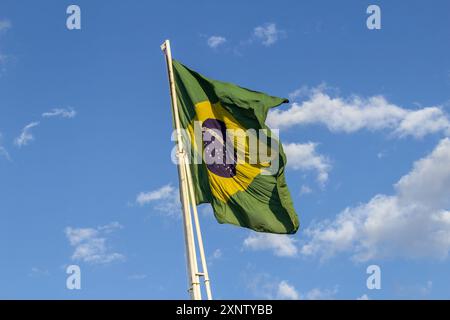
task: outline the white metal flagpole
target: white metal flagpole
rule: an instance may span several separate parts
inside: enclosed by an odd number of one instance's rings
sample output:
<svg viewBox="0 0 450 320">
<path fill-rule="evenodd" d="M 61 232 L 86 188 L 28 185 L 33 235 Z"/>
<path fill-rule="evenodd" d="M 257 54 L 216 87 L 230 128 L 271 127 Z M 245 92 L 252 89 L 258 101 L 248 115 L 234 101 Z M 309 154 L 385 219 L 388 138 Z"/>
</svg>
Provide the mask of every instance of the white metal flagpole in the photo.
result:
<svg viewBox="0 0 450 320">
<path fill-rule="evenodd" d="M 192 300 L 202 300 L 201 291 L 199 278 L 200 274 L 198 270 L 195 242 L 193 230 L 189 199 L 188 181 L 186 169 L 184 151 L 179 156 L 179 163 L 180 189 L 180 194 L 182 201 L 184 228 L 186 247 L 186 256 L 188 264 L 187 272 L 190 272 L 189 289 Z"/>
<path fill-rule="evenodd" d="M 201 300 L 201 294 L 197 261 L 194 236 L 189 201 L 188 173 L 186 167 L 186 156 L 181 133 L 175 84 L 173 71 L 171 50 L 169 40 L 166 40 L 161 46 L 161 48 L 165 54 L 169 81 L 171 98 L 172 112 L 177 133 L 177 143 L 178 169 L 180 192 L 181 201 L 183 214 L 184 230 L 186 250 L 187 267 L 189 283 L 189 290 L 192 300 Z"/>
<path fill-rule="evenodd" d="M 208 300 L 212 300 L 212 295 L 209 276 L 208 271 L 204 249 L 201 231 L 196 204 L 195 195 L 193 187 L 192 177 L 190 168 L 189 164 L 186 164 L 186 167 L 190 199 L 192 204 L 194 220 L 196 231 L 199 249 L 200 256 L 202 267 L 202 276 L 204 277 L 204 281 L 207 297 Z"/>
</svg>

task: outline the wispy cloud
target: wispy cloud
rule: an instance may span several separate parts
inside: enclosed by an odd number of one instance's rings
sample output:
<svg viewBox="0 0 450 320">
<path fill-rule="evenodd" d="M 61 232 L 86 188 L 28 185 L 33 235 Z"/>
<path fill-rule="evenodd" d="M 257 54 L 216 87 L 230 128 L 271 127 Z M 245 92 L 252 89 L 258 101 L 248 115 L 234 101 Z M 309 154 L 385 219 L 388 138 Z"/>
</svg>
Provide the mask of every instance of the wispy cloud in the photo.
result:
<svg viewBox="0 0 450 320">
<path fill-rule="evenodd" d="M 226 38 L 222 36 L 220 36 L 214 35 L 216 36 L 211 36 L 207 39 L 207 43 L 209 47 L 214 49 L 222 45 L 226 42 Z"/>
<path fill-rule="evenodd" d="M 317 180 L 322 187 L 328 181 L 329 173 L 331 169 L 331 164 L 328 158 L 322 155 L 318 154 L 316 150 L 318 145 L 317 143 L 309 142 L 304 144 L 296 143 L 287 143 L 283 144 L 283 148 L 286 154 L 288 160 L 287 164 L 288 168 L 291 168 L 295 170 L 308 171 L 313 170 L 317 172 Z"/>
<path fill-rule="evenodd" d="M 273 252 L 276 256 L 285 257 L 293 257 L 297 255 L 298 251 L 296 244 L 296 240 L 290 236 L 284 235 L 265 233 L 256 233 L 252 232 L 244 241 L 243 244 L 244 248 L 255 251 L 265 250 L 269 250 Z"/>
<path fill-rule="evenodd" d="M 33 128 L 39 125 L 39 122 L 31 122 L 31 123 L 25 126 L 22 130 L 21 134 L 14 140 L 14 144 L 19 147 L 21 147 L 27 145 L 29 142 L 34 140 L 34 136 L 33 136 L 31 131 L 32 129 Z"/>
<path fill-rule="evenodd" d="M 54 109 L 50 110 L 52 111 L 42 113 L 42 117 L 44 118 L 57 117 L 67 118 L 71 118 L 75 117 L 77 113 L 76 112 L 73 108 L 56 108 Z"/>
<path fill-rule="evenodd" d="M 137 196 L 135 201 L 138 205 L 143 206 L 152 203 L 154 206 L 155 210 L 165 213 L 170 216 L 177 215 L 180 211 L 180 203 L 178 190 L 174 188 L 170 183 L 155 190 L 150 191 L 146 192 L 140 192 Z"/>
<path fill-rule="evenodd" d="M 3 157 L 9 161 L 11 161 L 12 160 L 6 148 L 2 145 L 3 141 L 2 142 L 3 138 L 1 132 L 0 134 L 0 157 Z"/>
<path fill-rule="evenodd" d="M 275 23 L 266 23 L 266 24 L 259 26 L 255 27 L 254 30 L 254 34 L 255 38 L 261 42 L 264 46 L 270 46 L 276 43 L 279 39 L 281 35 L 285 34 L 285 32 L 278 29 Z"/>
<path fill-rule="evenodd" d="M 65 230 L 65 234 L 70 244 L 74 249 L 71 259 L 75 261 L 80 261 L 92 264 L 105 264 L 117 261 L 122 261 L 125 259 L 125 255 L 115 252 L 111 252 L 111 249 L 107 245 L 107 235 L 123 227 L 117 222 L 113 222 L 109 224 L 95 228 L 79 228 L 67 227 Z"/>
<path fill-rule="evenodd" d="M 323 124 L 332 132 L 339 132 L 352 133 L 365 129 L 370 131 L 389 130 L 394 136 L 401 137 L 411 136 L 419 139 L 429 134 L 437 133 L 450 134 L 450 120 L 442 108 L 438 106 L 428 107 L 414 110 L 403 108 L 389 102 L 382 96 L 374 96 L 366 98 L 356 95 L 346 98 L 330 96 L 322 86 L 309 90 L 307 99 L 299 103 L 295 102 L 286 110 L 274 110 L 269 113 L 267 123 L 273 128 L 283 129 L 299 125 Z"/>
<path fill-rule="evenodd" d="M 5 158 L 10 161 L 11 161 L 11 158 L 8 152 L 5 147 L 1 146 L 0 147 L 0 156 L 4 157 Z"/>
<path fill-rule="evenodd" d="M 280 30 L 275 23 L 267 23 L 254 27 L 245 39 L 228 39 L 223 36 L 219 35 L 214 35 L 207 37 L 200 35 L 206 38 L 206 42 L 209 47 L 213 49 L 216 49 L 223 46 L 226 52 L 232 52 L 237 55 L 242 55 L 242 50 L 251 45 L 260 44 L 266 47 L 272 46 L 276 43 L 281 39 L 286 37 L 286 33 L 284 30 Z"/>
<path fill-rule="evenodd" d="M 41 124 L 38 120 L 30 123 L 23 128 L 21 134 L 14 139 L 14 144 L 19 147 L 26 146 L 30 142 L 34 140 L 34 137 L 31 131 L 31 129 Z M 71 108 L 57 108 L 50 111 L 42 113 L 41 117 L 45 119 L 46 118 L 58 117 L 63 118 L 69 119 L 75 117 L 77 113 L 76 113 L 75 109 Z"/>
<path fill-rule="evenodd" d="M 108 224 L 101 226 L 100 226 L 97 228 L 98 230 L 107 234 L 111 233 L 117 230 L 123 229 L 123 227 L 119 222 L 115 221 Z"/>
<path fill-rule="evenodd" d="M 345 208 L 334 220 L 315 223 L 304 231 L 305 241 L 300 250 L 301 254 L 305 256 L 317 256 L 324 260 L 340 253 L 348 253 L 356 261 L 364 262 L 369 260 L 393 257 L 418 258 L 432 258 L 443 259 L 447 258 L 450 250 L 450 199 L 450 138 L 444 138 L 430 154 L 415 163 L 412 170 L 401 178 L 395 185 L 395 193 L 391 195 L 378 194 L 368 202 L 355 207 Z"/>
</svg>

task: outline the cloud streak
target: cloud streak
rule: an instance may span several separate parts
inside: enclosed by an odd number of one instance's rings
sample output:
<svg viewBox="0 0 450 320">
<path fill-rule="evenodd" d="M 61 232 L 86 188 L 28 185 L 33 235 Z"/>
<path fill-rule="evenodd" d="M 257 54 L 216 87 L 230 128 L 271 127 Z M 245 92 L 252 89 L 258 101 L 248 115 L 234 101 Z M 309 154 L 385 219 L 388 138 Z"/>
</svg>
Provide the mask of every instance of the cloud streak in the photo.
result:
<svg viewBox="0 0 450 320">
<path fill-rule="evenodd" d="M 23 128 L 21 134 L 14 139 L 14 144 L 20 148 L 27 145 L 34 140 L 34 137 L 31 130 L 41 124 L 37 121 L 30 123 Z M 73 108 L 55 108 L 48 112 L 41 113 L 41 118 L 50 118 L 57 117 L 69 119 L 75 117 L 77 113 Z"/>
<path fill-rule="evenodd" d="M 45 118 L 57 117 L 68 118 L 73 118 L 75 117 L 77 113 L 76 112 L 73 108 L 56 108 L 54 109 L 50 110 L 52 111 L 42 113 L 42 117 Z"/>
<path fill-rule="evenodd" d="M 17 137 L 15 138 L 14 143 L 16 146 L 20 147 L 28 145 L 28 143 L 34 140 L 34 137 L 31 131 L 33 129 L 32 128 L 36 127 L 41 123 L 37 122 L 31 122 L 23 128 L 21 134 Z"/>
</svg>

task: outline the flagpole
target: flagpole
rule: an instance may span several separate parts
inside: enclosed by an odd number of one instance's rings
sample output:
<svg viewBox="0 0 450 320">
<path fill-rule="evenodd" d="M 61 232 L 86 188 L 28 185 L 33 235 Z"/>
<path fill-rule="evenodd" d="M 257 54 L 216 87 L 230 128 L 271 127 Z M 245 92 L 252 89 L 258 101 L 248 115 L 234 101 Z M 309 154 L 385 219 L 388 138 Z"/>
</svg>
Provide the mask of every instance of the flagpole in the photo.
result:
<svg viewBox="0 0 450 320">
<path fill-rule="evenodd" d="M 202 266 L 202 276 L 204 277 L 204 281 L 207 297 L 208 300 L 212 300 L 212 295 L 209 276 L 208 271 L 204 249 L 201 231 L 200 225 L 198 217 L 198 211 L 197 211 L 195 195 L 193 187 L 192 176 L 189 164 L 186 164 L 187 174 L 187 180 L 189 188 L 189 192 L 192 205 L 193 209 L 193 213 L 195 226 L 199 249 Z"/>
<path fill-rule="evenodd" d="M 186 155 L 184 150 L 179 116 L 174 76 L 172 62 L 172 58 L 170 45 L 170 41 L 166 40 L 161 46 L 161 50 L 164 51 L 166 60 L 170 88 L 172 112 L 174 120 L 177 137 L 177 143 L 178 169 L 180 192 L 181 202 L 183 214 L 183 220 L 185 240 L 188 278 L 190 295 L 192 300 L 201 300 L 201 294 L 197 261 L 194 236 L 189 201 L 188 195 L 189 197 L 188 175 L 186 161 Z M 195 202 L 192 206 L 195 207 Z"/>
</svg>

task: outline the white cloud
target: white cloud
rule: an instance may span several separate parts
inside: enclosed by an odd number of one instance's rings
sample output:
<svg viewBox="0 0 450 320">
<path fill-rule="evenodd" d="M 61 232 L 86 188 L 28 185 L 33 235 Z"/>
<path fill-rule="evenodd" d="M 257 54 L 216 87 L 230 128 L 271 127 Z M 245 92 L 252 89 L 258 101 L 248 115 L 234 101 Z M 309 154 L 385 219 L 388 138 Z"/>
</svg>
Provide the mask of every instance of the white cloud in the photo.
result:
<svg viewBox="0 0 450 320">
<path fill-rule="evenodd" d="M 31 129 L 39 125 L 39 122 L 32 122 L 24 127 L 20 135 L 14 140 L 14 144 L 20 147 L 27 145 L 30 141 L 34 140 L 34 137 L 31 132 Z"/>
<path fill-rule="evenodd" d="M 363 294 L 363 295 L 357 298 L 356 300 L 370 300 L 369 296 L 367 294 Z"/>
<path fill-rule="evenodd" d="M 219 36 L 212 36 L 208 38 L 207 42 L 208 46 L 214 49 L 215 48 L 219 47 L 219 46 L 224 44 L 227 41 L 225 37 Z"/>
<path fill-rule="evenodd" d="M 245 276 L 247 287 L 255 297 L 272 300 L 276 299 L 281 300 L 326 300 L 333 299 L 338 292 L 337 286 L 332 289 L 326 289 L 314 288 L 304 293 L 299 292 L 292 284 L 285 280 L 279 280 L 266 273 L 257 273 L 253 272 L 250 274 Z"/>
<path fill-rule="evenodd" d="M 317 173 L 317 180 L 319 184 L 323 185 L 327 182 L 331 165 L 329 160 L 324 156 L 316 153 L 317 144 L 310 142 L 305 144 L 293 143 L 289 143 L 283 144 L 283 148 L 286 154 L 287 158 L 287 167 L 296 170 L 300 170 L 304 171 L 315 170 Z"/>
<path fill-rule="evenodd" d="M 147 192 L 143 192 L 139 193 L 136 199 L 136 202 L 140 205 L 144 205 L 156 200 L 166 199 L 171 197 L 174 192 L 175 189 L 169 184 L 168 184 L 156 190 Z"/>
<path fill-rule="evenodd" d="M 450 121 L 442 108 L 435 106 L 416 110 L 406 109 L 391 103 L 381 96 L 375 96 L 367 98 L 353 96 L 349 98 L 333 97 L 326 93 L 324 87 L 320 86 L 309 91 L 309 98 L 300 103 L 295 102 L 286 110 L 274 110 L 269 113 L 267 123 L 273 128 L 283 129 L 298 125 L 319 124 L 325 125 L 330 131 L 350 133 L 365 129 L 370 131 L 383 130 L 388 130 L 394 135 L 400 137 L 412 136 L 416 138 L 420 138 L 426 135 L 436 133 L 450 134 Z"/>
<path fill-rule="evenodd" d="M 244 240 L 243 244 L 244 248 L 256 251 L 265 250 L 271 250 L 276 256 L 285 257 L 292 257 L 296 256 L 298 252 L 298 248 L 295 244 L 295 239 L 291 237 L 286 235 L 265 233 L 252 233 Z"/>
<path fill-rule="evenodd" d="M 107 240 L 106 235 L 122 227 L 119 223 L 114 222 L 107 225 L 94 228 L 79 228 L 67 227 L 65 230 L 65 234 L 70 244 L 74 249 L 71 259 L 75 261 L 80 261 L 93 264 L 105 264 L 117 261 L 121 261 L 125 259 L 125 256 L 119 253 L 111 252 L 109 247 L 107 245 Z"/>
<path fill-rule="evenodd" d="M 158 189 L 151 191 L 145 192 L 141 192 L 137 195 L 136 199 L 136 203 L 141 206 L 143 206 L 150 203 L 154 203 L 154 208 L 159 211 L 165 213 L 169 215 L 174 215 L 180 213 L 180 203 L 178 190 L 171 186 L 171 183 Z"/>
<path fill-rule="evenodd" d="M 254 36 L 261 41 L 261 43 L 265 46 L 270 46 L 277 42 L 280 36 L 283 32 L 277 29 L 277 27 L 275 23 L 267 23 L 267 24 L 260 26 L 256 27 L 254 30 Z"/>
<path fill-rule="evenodd" d="M 408 111 L 395 130 L 395 133 L 402 137 L 409 135 L 418 138 L 420 138 L 430 134 L 442 132 L 450 135 L 450 122 L 447 116 L 440 107 L 428 107 L 414 111 L 408 110 Z"/>
<path fill-rule="evenodd" d="M 73 108 L 57 108 L 53 109 L 51 111 L 42 113 L 42 117 L 47 118 L 54 117 L 71 118 L 75 117 L 77 113 L 76 112 Z"/>
<path fill-rule="evenodd" d="M 420 160 L 415 162 L 413 169 L 395 184 L 395 193 L 391 195 L 380 194 L 375 196 L 368 202 L 355 207 L 350 207 L 341 212 L 334 220 L 317 223 L 305 230 L 306 240 L 300 251 L 304 256 L 318 256 L 322 259 L 326 259 L 340 253 L 350 253 L 353 259 L 357 261 L 365 261 L 387 257 L 426 258 L 446 259 L 450 248 L 450 138 L 444 138 L 429 155 Z"/>
<path fill-rule="evenodd" d="M 290 285 L 287 281 L 283 280 L 278 285 L 277 294 L 277 298 L 283 300 L 297 300 L 301 297 L 297 291 L 294 286 Z"/>
</svg>

